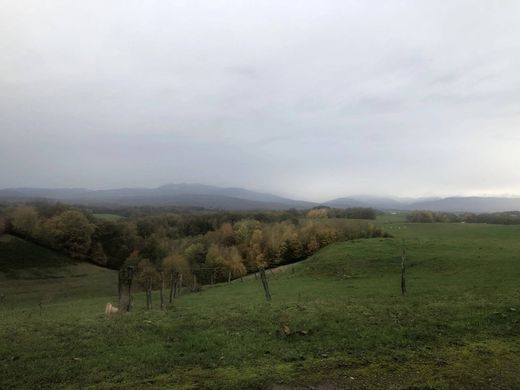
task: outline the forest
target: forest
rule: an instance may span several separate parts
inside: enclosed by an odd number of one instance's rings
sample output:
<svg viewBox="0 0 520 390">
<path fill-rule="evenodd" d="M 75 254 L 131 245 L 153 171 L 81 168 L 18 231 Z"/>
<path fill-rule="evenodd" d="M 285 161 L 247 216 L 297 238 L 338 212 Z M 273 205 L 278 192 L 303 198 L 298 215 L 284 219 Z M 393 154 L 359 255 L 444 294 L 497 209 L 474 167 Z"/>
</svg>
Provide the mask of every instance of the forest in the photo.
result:
<svg viewBox="0 0 520 390">
<path fill-rule="evenodd" d="M 518 211 L 487 213 L 476 213 L 466 212 L 460 213 L 438 212 L 434 212 L 427 210 L 416 210 L 409 213 L 406 218 L 408 222 L 425 223 L 446 222 L 457 223 L 484 223 L 491 224 L 514 225 L 520 224 L 520 212 Z"/>
<path fill-rule="evenodd" d="M 121 212 L 127 217 L 101 218 L 98 210 L 74 207 L 58 203 L 37 202 L 6 207 L 0 210 L 0 232 L 9 233 L 63 253 L 75 259 L 86 260 L 101 266 L 116 269 L 126 266 L 133 266 L 142 277 L 157 279 L 160 271 L 182 274 L 187 281 L 195 275 L 200 284 L 240 277 L 248 273 L 257 271 L 259 267 L 268 268 L 301 260 L 333 242 L 372 237 L 385 236 L 383 231 L 369 222 L 377 213 L 371 209 L 336 209 L 320 207 L 309 210 L 265 211 L 255 212 L 235 212 L 177 209 L 153 209 L 131 208 Z"/>
</svg>

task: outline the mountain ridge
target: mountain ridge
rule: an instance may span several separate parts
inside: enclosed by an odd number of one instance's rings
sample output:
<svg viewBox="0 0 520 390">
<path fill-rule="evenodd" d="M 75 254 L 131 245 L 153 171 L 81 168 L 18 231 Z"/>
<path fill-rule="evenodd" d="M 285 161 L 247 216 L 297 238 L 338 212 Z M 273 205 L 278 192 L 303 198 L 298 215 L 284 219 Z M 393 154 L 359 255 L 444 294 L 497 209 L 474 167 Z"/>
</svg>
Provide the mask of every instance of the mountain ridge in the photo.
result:
<svg viewBox="0 0 520 390">
<path fill-rule="evenodd" d="M 305 209 L 317 206 L 319 203 L 297 200 L 266 193 L 258 192 L 236 187 L 221 187 L 199 184 L 179 183 L 181 184 L 168 184 L 154 188 L 136 187 L 96 190 L 60 188 L 40 188 L 24 187 L 0 189 L 0 201 L 9 202 L 24 201 L 49 200 L 88 205 L 125 206 L 168 206 L 199 207 L 213 209 L 238 210 L 247 210 L 262 209 L 277 210 L 293 208 Z"/>
<path fill-rule="evenodd" d="M 115 206 L 175 206 L 230 210 L 279 210 L 292 208 L 305 209 L 320 206 L 340 208 L 369 207 L 386 211 L 408 211 L 422 209 L 434 211 L 457 212 L 500 212 L 520 210 L 520 197 L 455 196 L 442 198 L 431 197 L 419 198 L 407 198 L 366 195 L 359 195 L 336 198 L 325 202 L 316 202 L 293 199 L 265 192 L 254 191 L 238 187 L 221 187 L 196 183 L 170 183 L 155 188 L 135 187 L 95 190 L 83 188 L 49 188 L 21 187 L 0 189 L 0 201 L 7 202 L 48 200 L 74 204 Z"/>
</svg>

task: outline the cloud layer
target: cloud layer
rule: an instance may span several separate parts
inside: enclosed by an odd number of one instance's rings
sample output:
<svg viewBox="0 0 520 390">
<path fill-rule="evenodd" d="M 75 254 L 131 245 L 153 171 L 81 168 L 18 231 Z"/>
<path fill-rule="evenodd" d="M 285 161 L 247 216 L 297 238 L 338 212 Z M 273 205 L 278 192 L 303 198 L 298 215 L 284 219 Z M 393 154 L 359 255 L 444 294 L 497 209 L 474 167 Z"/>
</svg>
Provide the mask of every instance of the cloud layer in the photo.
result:
<svg viewBox="0 0 520 390">
<path fill-rule="evenodd" d="M 187 1 L 183 2 L 99 1 L 7 1 L 3 2 L 0 25 L 0 187 L 25 186 L 54 186 L 102 188 L 124 186 L 154 186 L 169 182 L 202 182 L 210 184 L 240 186 L 315 200 L 356 193 L 407 195 L 487 194 L 520 193 L 520 5 L 517 1 L 437 1 Z"/>
</svg>

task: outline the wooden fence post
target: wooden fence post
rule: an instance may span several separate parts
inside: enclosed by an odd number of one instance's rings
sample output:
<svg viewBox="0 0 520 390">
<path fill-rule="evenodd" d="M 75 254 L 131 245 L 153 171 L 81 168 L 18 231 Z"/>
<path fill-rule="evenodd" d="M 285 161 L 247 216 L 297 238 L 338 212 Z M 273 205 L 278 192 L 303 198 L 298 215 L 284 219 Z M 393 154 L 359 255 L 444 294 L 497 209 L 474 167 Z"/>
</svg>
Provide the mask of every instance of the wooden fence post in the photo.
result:
<svg viewBox="0 0 520 390">
<path fill-rule="evenodd" d="M 405 272 L 406 268 L 405 263 L 406 254 L 405 249 L 403 249 L 401 259 L 401 289 L 402 295 L 405 295 L 406 293 L 406 287 Z"/>
<path fill-rule="evenodd" d="M 193 282 L 192 291 L 196 291 L 197 289 L 197 278 L 196 274 L 193 274 Z"/>
<path fill-rule="evenodd" d="M 228 271 L 228 284 L 231 283 L 231 271 Z"/>
<path fill-rule="evenodd" d="M 261 279 L 265 294 L 266 299 L 268 302 L 271 301 L 271 295 L 269 290 L 268 281 L 265 272 L 264 268 L 263 267 L 259 269 L 259 271 Z"/>
<path fill-rule="evenodd" d="M 133 276 L 133 267 L 129 267 L 124 268 L 120 269 L 118 276 L 118 281 L 119 303 L 119 311 L 124 312 L 130 311 L 131 305 L 131 287 Z"/>
<path fill-rule="evenodd" d="M 161 284 L 160 289 L 160 302 L 161 310 L 165 310 L 164 293 L 164 273 L 162 270 L 160 273 Z"/>
<path fill-rule="evenodd" d="M 176 288 L 175 281 L 175 277 L 174 272 L 171 272 L 170 281 L 170 285 L 169 300 L 169 304 L 172 304 Z"/>
<path fill-rule="evenodd" d="M 180 296 L 182 291 L 183 281 L 183 274 L 181 273 L 179 273 L 178 284 L 177 286 L 178 290 L 177 296 Z"/>
<path fill-rule="evenodd" d="M 152 279 L 150 278 L 148 278 L 147 283 L 146 297 L 147 303 L 147 308 L 149 311 L 152 307 Z"/>
</svg>

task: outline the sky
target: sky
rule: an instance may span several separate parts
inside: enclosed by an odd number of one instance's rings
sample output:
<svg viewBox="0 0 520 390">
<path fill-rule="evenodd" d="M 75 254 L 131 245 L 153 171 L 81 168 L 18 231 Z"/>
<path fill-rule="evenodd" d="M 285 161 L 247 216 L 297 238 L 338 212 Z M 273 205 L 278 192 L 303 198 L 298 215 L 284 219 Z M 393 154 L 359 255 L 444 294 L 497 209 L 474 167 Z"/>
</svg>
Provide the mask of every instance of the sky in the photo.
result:
<svg viewBox="0 0 520 390">
<path fill-rule="evenodd" d="M 520 1 L 487 1 L 373 1 L 369 0 L 307 1 L 207 1 L 23 0 L 0 0 L 0 187 L 84 187 L 88 188 L 149 187 L 182 182 L 242 187 L 315 201 L 356 194 L 408 196 L 490 195 L 520 195 Z"/>
</svg>

